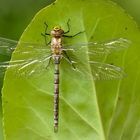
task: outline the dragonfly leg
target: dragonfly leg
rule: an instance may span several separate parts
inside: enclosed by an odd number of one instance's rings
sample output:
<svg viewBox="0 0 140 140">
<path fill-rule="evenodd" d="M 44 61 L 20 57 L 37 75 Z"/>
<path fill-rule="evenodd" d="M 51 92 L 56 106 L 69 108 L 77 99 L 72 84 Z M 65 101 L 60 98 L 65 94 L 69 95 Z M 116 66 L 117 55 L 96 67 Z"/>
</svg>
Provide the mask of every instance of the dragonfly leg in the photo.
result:
<svg viewBox="0 0 140 140">
<path fill-rule="evenodd" d="M 68 30 L 65 32 L 63 33 L 66 34 L 70 32 L 70 23 L 69 25 L 70 19 L 68 19 L 67 24 Z"/>
<path fill-rule="evenodd" d="M 51 42 L 51 39 L 46 45 L 48 46 Z"/>
<path fill-rule="evenodd" d="M 52 59 L 52 54 L 48 57 L 50 57 L 49 60 L 48 65 L 47 63 L 46 70 L 48 68 Z"/>
<path fill-rule="evenodd" d="M 47 30 L 48 26 L 46 22 L 44 22 L 45 28 L 45 35 L 49 35 L 51 34 L 47 33 Z"/>
<path fill-rule="evenodd" d="M 67 25 L 68 29 L 65 33 L 64 31 L 63 37 L 66 37 L 71 38 L 76 36 L 86 31 L 81 31 L 73 35 L 68 36 L 70 35 L 64 35 L 70 32 L 70 23 L 69 25 L 70 19 L 68 19 Z"/>
<path fill-rule="evenodd" d="M 41 34 L 45 39 L 45 44 L 47 45 L 51 43 L 49 42 L 48 44 L 47 39 L 47 35 L 51 36 L 49 35 L 51 34 L 47 33 L 47 30 L 48 26 L 46 22 L 44 22 L 45 28 L 45 29 L 44 33 L 41 33 Z"/>
<path fill-rule="evenodd" d="M 81 31 L 73 35 L 63 35 L 63 37 L 73 38 L 74 37 L 86 31 Z"/>
<path fill-rule="evenodd" d="M 74 69 L 76 69 L 75 65 L 72 63 L 72 61 L 68 55 L 66 51 L 63 51 L 63 52 L 65 56 L 64 58 L 67 59 L 70 64 L 71 64 Z M 66 57 L 67 58 L 65 58 L 65 57 Z"/>
</svg>

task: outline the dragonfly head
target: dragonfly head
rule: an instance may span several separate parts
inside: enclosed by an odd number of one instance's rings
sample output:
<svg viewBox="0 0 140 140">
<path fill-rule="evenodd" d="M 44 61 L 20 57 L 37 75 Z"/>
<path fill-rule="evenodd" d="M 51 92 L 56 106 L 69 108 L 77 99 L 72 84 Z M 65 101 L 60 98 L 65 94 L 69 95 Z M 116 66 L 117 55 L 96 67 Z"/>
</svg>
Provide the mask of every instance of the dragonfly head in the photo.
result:
<svg viewBox="0 0 140 140">
<path fill-rule="evenodd" d="M 61 37 L 64 33 L 64 32 L 61 28 L 61 26 L 57 26 L 53 27 L 53 30 L 51 31 L 51 35 L 54 37 Z"/>
<path fill-rule="evenodd" d="M 57 31 L 61 30 L 61 26 L 58 25 L 58 26 L 53 27 L 53 30 Z"/>
</svg>

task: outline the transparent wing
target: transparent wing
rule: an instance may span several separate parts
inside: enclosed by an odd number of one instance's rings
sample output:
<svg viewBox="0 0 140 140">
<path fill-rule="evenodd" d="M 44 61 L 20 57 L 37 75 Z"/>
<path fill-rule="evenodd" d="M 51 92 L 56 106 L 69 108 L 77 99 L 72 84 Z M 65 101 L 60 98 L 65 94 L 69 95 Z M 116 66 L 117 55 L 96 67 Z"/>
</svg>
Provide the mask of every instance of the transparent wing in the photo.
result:
<svg viewBox="0 0 140 140">
<path fill-rule="evenodd" d="M 48 45 L 37 43 L 23 42 L 19 42 L 18 45 L 20 46 L 20 50 L 18 51 L 17 49 L 17 53 L 20 52 L 20 53 L 25 54 L 25 53 L 28 54 L 32 53 L 36 54 L 40 53 L 38 54 L 43 53 L 47 53 L 51 51 L 50 49 L 50 45 Z"/>
<path fill-rule="evenodd" d="M 115 39 L 107 41 L 96 43 L 98 42 L 81 43 L 70 45 L 69 43 L 69 46 L 64 46 L 63 50 L 68 54 L 66 56 L 64 53 L 64 58 L 70 63 L 73 69 L 76 74 L 81 73 L 82 76 L 84 77 L 91 76 L 92 73 L 92 79 L 95 80 L 104 80 L 119 79 L 124 77 L 125 76 L 126 76 L 125 72 L 120 68 L 116 66 L 108 64 L 92 61 L 88 61 L 88 59 L 93 59 L 95 57 L 90 57 L 87 59 L 84 59 L 83 55 L 84 56 L 86 57 L 88 54 L 94 56 L 99 55 L 109 54 L 113 52 L 122 50 L 126 48 L 130 45 L 131 42 L 129 40 L 122 38 L 117 38 L 119 39 Z M 67 57 L 70 56 L 70 58 Z M 88 66 L 89 64 L 89 68 Z"/>
<path fill-rule="evenodd" d="M 101 63 L 92 61 L 90 61 L 90 63 L 92 74 L 94 80 L 107 80 L 120 79 L 124 77 L 125 75 L 126 77 L 126 73 L 120 68 L 116 66 L 108 64 Z"/>
<path fill-rule="evenodd" d="M 64 50 L 68 50 L 79 51 L 86 48 L 86 47 L 88 48 L 87 53 L 89 53 L 91 55 L 100 55 L 109 54 L 113 52 L 122 50 L 126 48 L 128 48 L 131 43 L 132 42 L 124 38 L 117 38 L 119 39 L 114 39 L 106 41 L 100 42 L 96 42 L 82 43 L 68 44 L 64 45 Z"/>
<path fill-rule="evenodd" d="M 5 59 L 1 59 L 0 66 L 0 73 L 3 74 L 4 74 L 6 69 L 9 68 L 14 70 L 14 76 L 22 76 L 26 77 L 33 76 L 38 76 L 42 73 L 46 71 L 46 68 L 48 64 L 48 62 L 51 56 L 49 55 L 51 54 L 49 44 L 48 46 L 43 44 L 37 43 L 24 42 L 20 42 L 9 39 L 4 38 L 0 38 L 0 57 L 4 55 L 12 56 L 11 55 L 11 53 L 14 53 L 13 57 L 11 61 L 6 61 L 10 59 L 10 58 Z M 15 48 L 17 45 L 18 43 L 18 47 L 15 51 Z"/>
<path fill-rule="evenodd" d="M 83 77 L 83 81 L 84 80 L 88 78 L 90 80 L 111 80 L 120 79 L 126 76 L 126 73 L 119 67 L 112 65 L 104 63 L 93 61 L 87 61 L 87 64 L 81 63 L 75 62 L 74 64 L 76 68 L 72 68 L 72 72 L 73 71 L 75 75 L 79 75 L 81 77 L 81 81 Z M 89 64 L 89 68 L 88 66 Z M 90 78 L 91 77 L 93 78 Z"/>
<path fill-rule="evenodd" d="M 122 78 L 126 76 L 125 72 L 120 68 L 116 66 L 99 62 L 94 61 L 94 57 L 90 57 L 83 51 L 72 51 L 68 50 L 66 51 L 67 55 L 63 54 L 64 59 L 70 64 L 72 69 L 76 76 L 77 75 L 78 75 L 84 78 L 83 80 L 84 80 L 88 77 L 89 80 L 91 76 L 92 78 L 92 80 L 109 80 L 118 79 Z M 70 74 L 73 72 L 69 72 Z M 69 68 L 68 70 L 65 71 L 69 71 Z M 68 56 L 70 57 L 67 57 Z"/>
<path fill-rule="evenodd" d="M 23 59 L 14 60 L 12 61 L 0 62 L 0 72 L 4 72 L 6 68 L 9 68 L 14 70 L 15 76 L 22 76 L 26 77 L 33 76 L 39 76 L 43 72 L 45 71 L 47 67 L 48 61 L 50 58 L 50 56 L 44 55 L 45 56 L 41 55 L 41 57 L 37 56 L 39 57 L 30 57 L 30 59 L 26 59 L 26 58 L 22 60 Z"/>
<path fill-rule="evenodd" d="M 11 68 L 16 70 L 16 74 L 18 75 L 25 76 L 39 75 L 42 72 L 46 70 L 46 67 L 51 56 L 50 55 L 50 48 L 51 47 L 40 44 L 29 43 L 21 42 L 20 43 L 15 41 L 15 42 L 11 40 L 11 41 L 8 40 L 10 39 L 2 39 L 1 42 L 1 46 L 3 43 L 3 47 L 1 48 L 0 49 L 1 53 L 4 54 L 6 53 L 4 52 L 2 52 L 2 48 L 6 48 L 5 49 L 5 51 L 11 50 L 11 46 L 12 42 L 16 44 L 14 44 L 16 47 L 17 43 L 19 44 L 19 48 L 18 48 L 13 52 L 14 54 L 14 60 L 8 61 L 6 61 L 0 62 L 0 73 L 2 73 L 4 72 L 6 68 Z M 11 42 L 8 45 L 8 41 Z M 13 48 L 12 52 L 14 50 Z M 5 43 L 5 47 L 4 46 Z"/>
<path fill-rule="evenodd" d="M 68 54 L 70 58 L 69 59 L 65 53 L 63 53 L 63 58 L 69 62 L 74 71 L 74 72 L 79 73 L 85 76 L 91 75 L 91 72 L 94 80 L 116 79 L 121 78 L 126 74 L 121 69 L 115 66 L 92 61 L 86 61 L 88 60 L 82 58 L 85 53 L 96 54 L 108 54 L 114 51 L 117 51 L 128 47 L 130 43 L 128 40 L 121 38 L 119 39 L 110 41 L 106 41 L 101 43 L 92 43 L 94 42 L 86 43 L 79 43 L 75 44 L 72 46 L 64 46 L 63 51 L 69 53 L 70 50 L 70 55 Z M 20 42 L 20 49 L 16 48 L 18 49 L 14 52 L 15 54 L 14 61 L 10 61 L 10 64 L 8 61 L 0 63 L 0 69 L 4 69 L 8 67 L 10 68 L 14 68 L 19 75 L 28 76 L 35 75 L 39 75 L 45 71 L 48 64 L 48 62 L 51 57 L 50 46 L 46 46 L 41 44 L 37 44 L 27 43 Z M 85 51 L 87 46 L 88 46 L 88 50 L 87 52 Z M 70 74 L 70 76 L 72 72 L 71 70 Z M 89 65 L 90 67 L 87 66 Z"/>
<path fill-rule="evenodd" d="M 119 51 L 126 48 L 130 45 L 131 42 L 128 40 L 124 38 L 119 38 L 117 39 L 113 39 L 108 41 L 98 42 L 80 43 L 64 44 L 63 50 L 68 51 L 66 50 L 80 51 L 85 50 L 86 47 L 88 47 L 88 49 L 86 53 L 88 53 L 92 55 L 100 55 L 107 54 L 111 53 L 115 51 Z M 0 54 L 11 54 L 15 48 L 17 44 L 17 43 L 25 49 L 21 51 L 19 50 L 20 53 L 26 53 L 30 54 L 33 50 L 35 52 L 33 53 L 49 52 L 50 50 L 50 46 L 47 46 L 43 44 L 36 43 L 22 42 L 18 43 L 18 41 L 16 41 L 4 38 L 0 38 Z"/>
<path fill-rule="evenodd" d="M 15 49 L 17 45 L 17 44 L 23 47 L 22 51 L 20 50 L 16 53 L 20 52 L 20 54 L 23 53 L 27 53 L 29 54 L 33 51 L 37 53 L 47 51 L 47 53 L 50 49 L 50 47 L 44 44 L 38 43 L 23 42 L 19 42 L 14 40 L 9 39 L 0 37 L 0 55 L 8 55 L 12 53 Z"/>
<path fill-rule="evenodd" d="M 11 54 L 14 50 L 18 42 L 18 41 L 13 40 L 0 37 L 0 55 L 5 55 L 9 56 L 10 55 L 11 57 Z"/>
</svg>

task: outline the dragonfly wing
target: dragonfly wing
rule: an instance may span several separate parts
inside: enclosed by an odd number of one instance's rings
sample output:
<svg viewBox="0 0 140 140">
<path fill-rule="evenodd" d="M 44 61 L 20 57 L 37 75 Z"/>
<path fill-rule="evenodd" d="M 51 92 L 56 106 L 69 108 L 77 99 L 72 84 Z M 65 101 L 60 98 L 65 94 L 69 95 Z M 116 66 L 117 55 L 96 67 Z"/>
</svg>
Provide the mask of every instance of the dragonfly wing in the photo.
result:
<svg viewBox="0 0 140 140">
<path fill-rule="evenodd" d="M 91 46 L 89 52 L 89 53 L 98 54 L 98 53 L 101 54 L 109 54 L 113 52 L 122 50 L 128 48 L 128 46 L 129 46 L 131 42 L 128 40 L 124 38 L 117 38 L 119 39 L 115 39 L 107 41 L 96 43 L 94 43 L 93 48 L 94 48 L 93 50 Z M 89 45 L 92 46 L 92 43 Z"/>
<path fill-rule="evenodd" d="M 119 67 L 112 65 L 98 62 L 90 61 L 89 62 L 91 69 L 92 75 L 94 80 L 107 80 L 120 79 L 124 77 L 125 76 L 126 76 L 125 72 Z"/>
<path fill-rule="evenodd" d="M 120 68 L 116 66 L 112 65 L 99 62 L 93 61 L 88 61 L 88 57 L 87 59 L 84 53 L 82 54 L 83 53 L 79 54 L 81 53 L 75 54 L 77 53 L 71 53 L 71 55 L 69 55 L 71 60 L 71 64 L 67 57 L 64 58 L 68 60 L 71 65 L 71 68 L 74 70 L 75 74 L 75 75 L 80 74 L 81 74 L 81 76 L 79 75 L 81 78 L 82 76 L 85 81 L 88 76 L 88 79 L 99 80 L 110 80 L 124 78 L 122 77 L 126 76 L 125 72 Z M 89 78 L 92 77 L 94 78 Z M 83 57 L 84 55 L 85 57 Z"/>
<path fill-rule="evenodd" d="M 114 39 L 106 41 L 100 42 L 94 42 L 82 43 L 68 44 L 66 45 L 68 46 L 64 45 L 63 50 L 67 51 L 71 50 L 72 51 L 80 51 L 84 50 L 84 52 L 86 47 L 88 49 L 86 50 L 88 54 L 89 53 L 91 55 L 100 55 L 109 54 L 113 52 L 122 50 L 126 48 L 128 48 L 131 43 L 130 41 L 124 38 L 117 38 L 119 39 Z"/>
<path fill-rule="evenodd" d="M 35 43 L 24 42 L 20 42 L 8 39 L 2 38 L 0 38 L 0 55 L 6 55 L 4 54 L 11 56 L 11 54 L 15 48 L 18 43 L 18 47 L 19 46 L 14 52 L 14 54 L 12 60 L 14 57 L 14 60 L 8 61 L 6 61 L 0 62 L 0 73 L 1 73 L 5 72 L 6 68 L 15 69 L 16 71 L 16 75 L 26 76 L 39 75 L 45 70 L 46 70 L 46 66 L 48 61 L 50 57 L 50 47 L 43 44 Z"/>
<path fill-rule="evenodd" d="M 6 54 L 8 55 L 12 53 L 15 49 L 15 48 L 17 45 L 17 43 L 20 47 L 21 45 L 20 50 L 17 50 L 17 53 L 20 52 L 20 54 L 23 53 L 28 53 L 30 54 L 32 52 L 38 53 L 46 51 L 49 52 L 50 48 L 50 47 L 49 45 L 45 45 L 40 43 L 36 43 L 24 42 L 20 42 L 13 40 L 5 38 L 0 37 L 0 54 L 2 55 Z"/>
<path fill-rule="evenodd" d="M 42 53 L 40 54 L 29 57 L 26 57 L 24 56 L 25 59 L 22 59 L 22 55 L 18 54 L 20 55 L 20 59 L 16 60 L 7 61 L 3 62 L 0 62 L 0 72 L 3 72 L 6 68 L 13 69 L 15 74 L 15 76 L 21 76 L 25 77 L 34 76 L 38 76 L 44 72 L 42 71 L 46 71 L 46 69 L 48 62 L 51 57 L 52 56 Z"/>
<path fill-rule="evenodd" d="M 27 61 L 19 66 L 18 69 L 18 73 L 21 75 L 23 75 L 27 77 L 28 75 L 28 77 L 31 76 L 38 76 L 42 74 L 43 73 L 48 69 L 46 69 L 48 62 L 48 61 L 50 57 L 45 57 L 47 58 L 36 59 Z"/>
<path fill-rule="evenodd" d="M 10 55 L 11 57 L 11 54 L 14 50 L 18 42 L 18 41 L 13 40 L 0 37 L 0 55 L 8 55 L 9 56 Z"/>
<path fill-rule="evenodd" d="M 40 43 L 36 43 L 24 42 L 19 42 L 18 46 L 19 45 L 20 46 L 20 50 L 17 50 L 17 53 L 20 52 L 24 54 L 27 53 L 25 54 L 30 54 L 32 52 L 37 54 L 38 53 L 45 53 L 50 52 L 50 45 L 45 45 Z"/>
</svg>

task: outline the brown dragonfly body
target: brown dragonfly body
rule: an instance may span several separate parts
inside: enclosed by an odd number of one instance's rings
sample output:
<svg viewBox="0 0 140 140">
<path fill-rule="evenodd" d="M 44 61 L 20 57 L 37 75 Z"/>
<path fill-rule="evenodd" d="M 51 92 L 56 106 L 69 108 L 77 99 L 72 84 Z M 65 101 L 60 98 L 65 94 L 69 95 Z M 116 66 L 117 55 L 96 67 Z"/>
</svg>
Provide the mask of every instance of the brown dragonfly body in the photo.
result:
<svg viewBox="0 0 140 140">
<path fill-rule="evenodd" d="M 56 132 L 58 128 L 59 107 L 59 67 L 62 51 L 62 37 L 64 33 L 64 31 L 59 27 L 54 27 L 52 31 L 51 32 L 52 40 L 51 38 L 51 43 L 52 59 L 53 57 L 55 67 L 54 72 L 54 131 Z"/>
<path fill-rule="evenodd" d="M 51 61 L 51 57 L 54 61 L 54 66 L 55 64 L 54 73 L 54 131 L 56 132 L 58 131 L 58 127 L 59 111 L 59 69 L 60 61 L 62 57 L 64 54 L 65 56 L 69 62 L 73 67 L 74 68 L 75 68 L 72 62 L 66 52 L 66 51 L 63 50 L 63 37 L 67 37 L 71 38 L 83 32 L 79 32 L 71 36 L 65 35 L 65 34 L 69 33 L 70 29 L 69 24 L 69 20 L 67 23 L 68 27 L 68 31 L 64 32 L 64 30 L 62 30 L 60 26 L 55 26 L 52 30 L 50 34 L 49 34 L 45 32 L 45 34 L 41 34 L 44 36 L 49 35 L 51 36 L 51 44 L 50 42 L 51 47 L 51 51 L 52 51 L 50 59 Z M 46 27 L 47 29 L 47 25 L 46 23 Z M 63 55 L 62 54 L 63 52 Z"/>
</svg>

